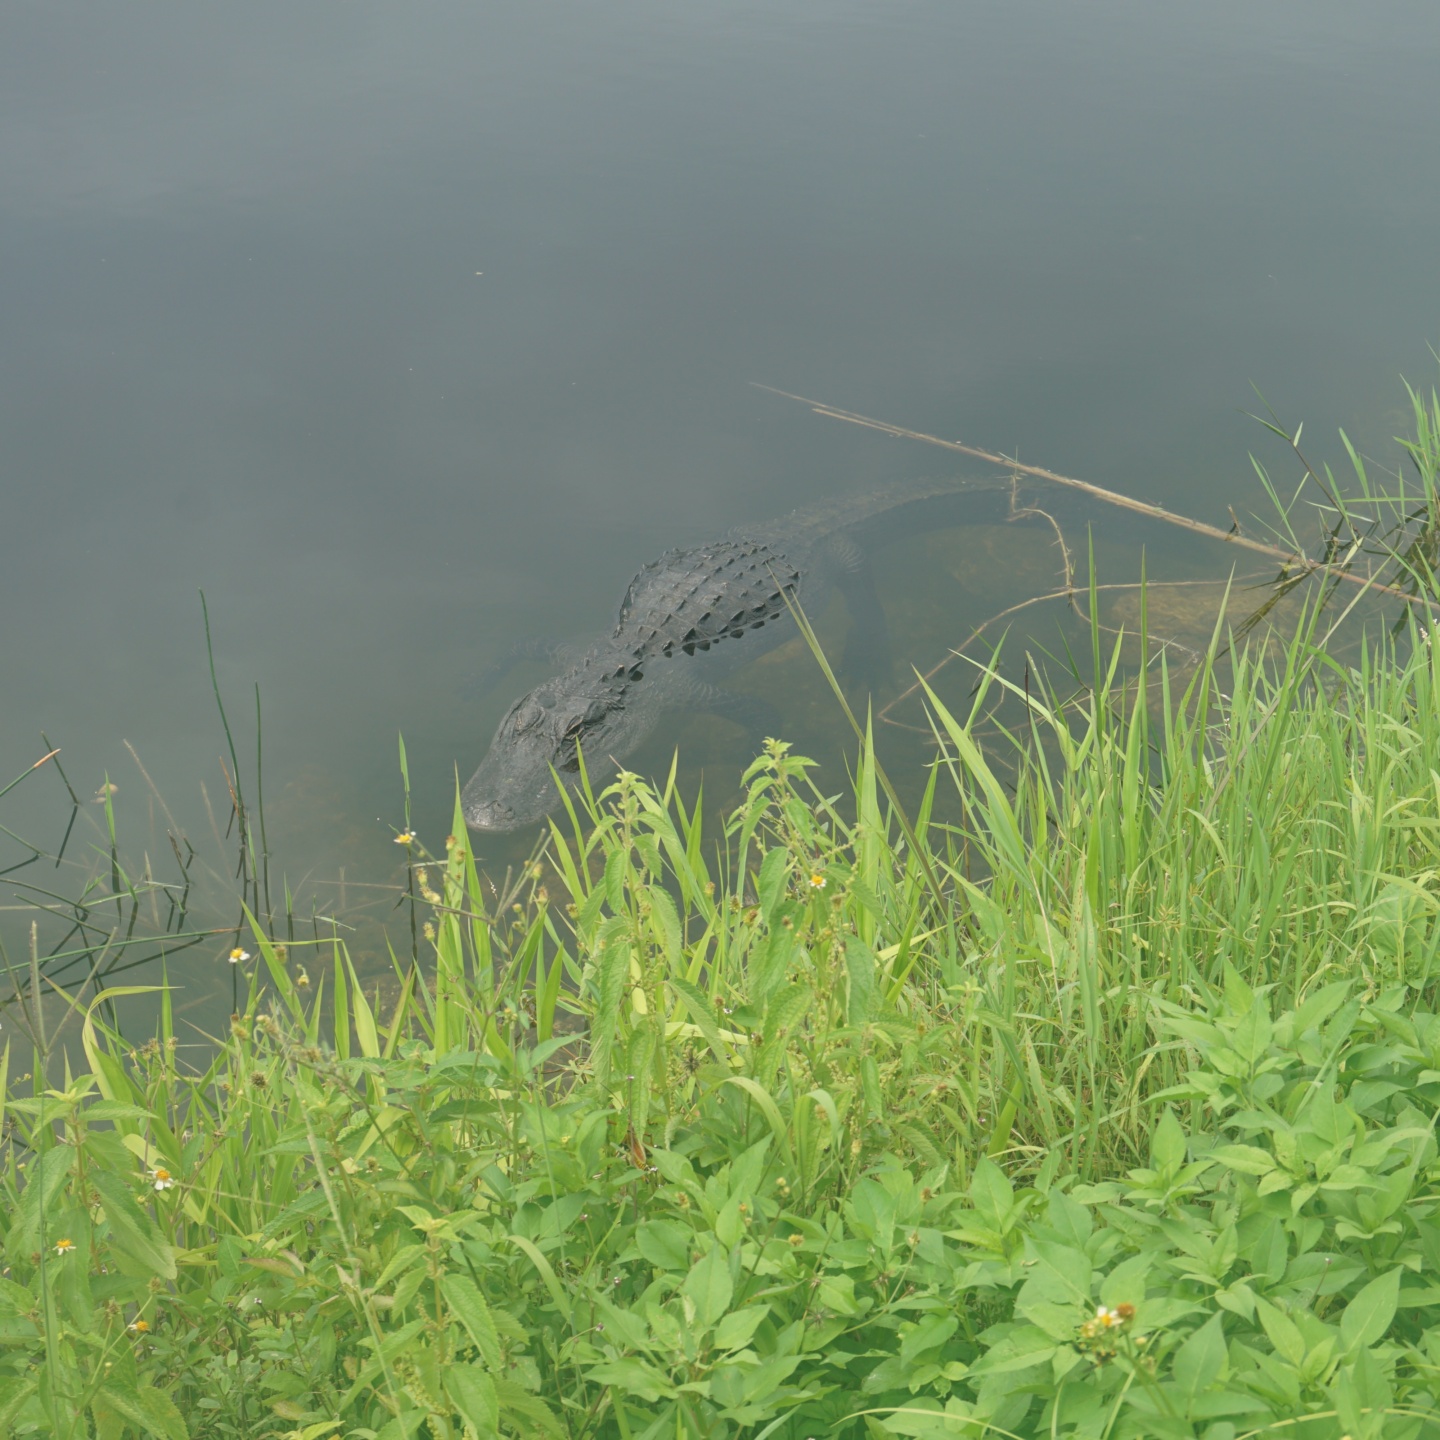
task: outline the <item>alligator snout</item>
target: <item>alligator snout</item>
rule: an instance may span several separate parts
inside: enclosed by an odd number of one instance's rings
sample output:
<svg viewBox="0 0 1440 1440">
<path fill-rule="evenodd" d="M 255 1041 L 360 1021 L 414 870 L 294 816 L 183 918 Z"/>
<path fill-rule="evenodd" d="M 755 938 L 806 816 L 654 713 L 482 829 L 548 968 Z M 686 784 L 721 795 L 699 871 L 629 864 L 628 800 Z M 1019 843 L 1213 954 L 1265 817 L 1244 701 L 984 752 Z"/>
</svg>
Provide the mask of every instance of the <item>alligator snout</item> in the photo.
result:
<svg viewBox="0 0 1440 1440">
<path fill-rule="evenodd" d="M 464 814 L 467 825 L 473 829 L 485 831 L 504 831 L 517 827 L 516 813 L 513 807 L 494 800 L 472 802 L 464 807 Z"/>
</svg>

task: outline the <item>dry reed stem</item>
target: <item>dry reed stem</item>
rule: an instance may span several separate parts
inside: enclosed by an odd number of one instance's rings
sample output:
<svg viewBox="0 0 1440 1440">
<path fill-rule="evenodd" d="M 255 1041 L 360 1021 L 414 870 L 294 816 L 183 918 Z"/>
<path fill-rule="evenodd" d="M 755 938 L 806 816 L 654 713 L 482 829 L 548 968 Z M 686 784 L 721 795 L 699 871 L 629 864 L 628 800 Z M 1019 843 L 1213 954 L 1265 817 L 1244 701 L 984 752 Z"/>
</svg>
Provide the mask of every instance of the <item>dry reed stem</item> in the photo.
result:
<svg viewBox="0 0 1440 1440">
<path fill-rule="evenodd" d="M 1354 573 L 1345 567 L 1326 563 L 1247 537 L 1236 530 L 1228 531 L 1073 477 L 1018 461 L 1013 457 L 901 427 L 789 392 L 763 383 L 751 381 L 755 387 L 808 405 L 819 416 L 834 418 L 900 438 L 911 439 L 970 456 L 1084 493 L 1105 503 L 1271 558 L 1286 566 L 1297 568 L 1308 574 L 1324 573 L 1376 592 L 1391 595 L 1412 604 L 1429 604 L 1426 597 L 1410 594 L 1394 586 L 1383 584 L 1370 575 Z M 1356 553 L 1353 545 L 1348 555 Z"/>
</svg>

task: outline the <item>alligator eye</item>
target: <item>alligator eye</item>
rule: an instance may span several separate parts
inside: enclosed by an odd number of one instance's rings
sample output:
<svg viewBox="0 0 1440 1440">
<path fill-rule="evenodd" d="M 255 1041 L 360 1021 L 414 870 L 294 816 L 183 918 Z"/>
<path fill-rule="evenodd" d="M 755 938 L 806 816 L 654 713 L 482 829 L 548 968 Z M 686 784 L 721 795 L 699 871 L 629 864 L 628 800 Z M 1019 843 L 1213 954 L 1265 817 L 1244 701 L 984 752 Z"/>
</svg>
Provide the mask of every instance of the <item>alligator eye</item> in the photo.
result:
<svg viewBox="0 0 1440 1440">
<path fill-rule="evenodd" d="M 564 740 L 576 740 L 585 732 L 586 726 L 592 726 L 605 712 L 605 706 L 591 706 L 582 716 L 573 716 L 566 724 L 559 736 Z"/>
<path fill-rule="evenodd" d="M 519 703 L 513 712 L 514 729 L 516 733 L 524 733 L 537 727 L 544 718 L 544 712 L 541 706 L 528 699 Z"/>
</svg>

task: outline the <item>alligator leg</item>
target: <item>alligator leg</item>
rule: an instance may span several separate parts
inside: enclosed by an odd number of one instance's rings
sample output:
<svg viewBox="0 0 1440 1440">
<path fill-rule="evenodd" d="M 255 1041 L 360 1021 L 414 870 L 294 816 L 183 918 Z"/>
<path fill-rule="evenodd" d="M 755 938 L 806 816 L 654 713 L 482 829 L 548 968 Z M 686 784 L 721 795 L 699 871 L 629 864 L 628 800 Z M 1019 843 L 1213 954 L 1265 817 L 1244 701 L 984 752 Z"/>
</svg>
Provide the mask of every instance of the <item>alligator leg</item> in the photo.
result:
<svg viewBox="0 0 1440 1440">
<path fill-rule="evenodd" d="M 893 650 L 889 628 L 876 589 L 873 572 L 865 554 L 854 541 L 843 535 L 835 535 L 827 544 L 835 563 L 836 581 L 844 597 L 852 621 L 841 667 L 842 676 L 859 688 L 874 694 L 890 686 Z"/>
<path fill-rule="evenodd" d="M 779 735 L 781 726 L 779 710 L 769 700 L 720 687 L 694 677 L 686 677 L 670 690 L 667 701 L 675 707 L 705 711 L 738 724 L 744 728 L 758 749 L 765 739 Z"/>
</svg>

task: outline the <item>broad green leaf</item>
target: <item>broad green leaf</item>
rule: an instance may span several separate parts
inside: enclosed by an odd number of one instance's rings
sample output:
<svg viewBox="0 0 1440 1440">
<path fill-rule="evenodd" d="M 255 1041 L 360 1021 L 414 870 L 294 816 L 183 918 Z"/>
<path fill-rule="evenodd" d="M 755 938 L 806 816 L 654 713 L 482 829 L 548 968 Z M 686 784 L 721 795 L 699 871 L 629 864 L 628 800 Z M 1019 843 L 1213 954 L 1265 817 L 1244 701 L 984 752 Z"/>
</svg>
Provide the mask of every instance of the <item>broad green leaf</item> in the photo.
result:
<svg viewBox="0 0 1440 1440">
<path fill-rule="evenodd" d="M 1052 1337 L 1034 1326 L 1016 1326 L 991 1346 L 971 1368 L 971 1374 L 977 1377 L 1027 1369 L 1043 1364 L 1049 1364 L 1059 1348 Z"/>
<path fill-rule="evenodd" d="M 1263 1327 L 1277 1354 L 1292 1365 L 1299 1366 L 1305 1357 L 1307 1346 L 1297 1326 L 1281 1309 L 1260 1298 L 1257 1302 L 1257 1310 Z"/>
<path fill-rule="evenodd" d="M 762 1304 L 726 1313 L 716 1327 L 713 1342 L 716 1349 L 726 1351 L 738 1349 L 747 1344 L 760 1324 L 769 1312 L 769 1306 Z"/>
<path fill-rule="evenodd" d="M 631 1394 L 648 1404 L 663 1398 L 671 1398 L 677 1393 L 667 1376 L 657 1367 L 637 1358 L 627 1357 L 593 1367 L 588 1372 L 589 1378 L 601 1384 L 610 1386 L 628 1398 Z"/>
<path fill-rule="evenodd" d="M 1398 1304 L 1401 1270 L 1397 1268 L 1367 1284 L 1348 1304 L 1340 1320 L 1340 1342 L 1345 1353 L 1375 1344 L 1385 1335 L 1393 1319 Z"/>
<path fill-rule="evenodd" d="M 425 1265 L 429 1257 L 428 1248 L 421 1242 L 400 1245 L 373 1283 L 376 1290 L 384 1290 L 395 1278 L 408 1270 Z M 261 1263 L 253 1259 L 249 1263 Z M 273 1264 L 264 1268 L 273 1268 Z"/>
<path fill-rule="evenodd" d="M 701 1033 L 718 1061 L 722 1064 L 729 1064 L 730 1056 L 715 1021 L 712 1007 L 698 988 L 679 974 L 671 974 L 666 977 L 669 985 L 681 998 L 691 1021 Z"/>
<path fill-rule="evenodd" d="M 953 1315 L 932 1314 L 921 1319 L 912 1331 L 901 1340 L 900 1359 L 903 1365 L 911 1365 L 922 1355 L 945 1344 L 958 1328 L 959 1322 Z"/>
<path fill-rule="evenodd" d="M 682 1294 L 691 1300 L 695 1307 L 697 1325 L 705 1329 L 712 1327 L 727 1311 L 734 1292 L 728 1253 L 716 1243 L 691 1269 L 682 1286 Z"/>
<path fill-rule="evenodd" d="M 1085 1246 L 1093 1230 L 1093 1218 L 1089 1209 L 1076 1201 L 1059 1189 L 1054 1189 L 1049 1195 L 1046 1210 L 1046 1224 L 1065 1243 L 1079 1247 Z"/>
<path fill-rule="evenodd" d="M 1191 1402 L 1211 1386 L 1220 1375 L 1226 1361 L 1226 1349 L 1221 1315 L 1217 1313 L 1203 1326 L 1192 1334 L 1177 1351 L 1173 1363 L 1173 1376 L 1182 1391 Z"/>
<path fill-rule="evenodd" d="M 834 1314 L 848 1317 L 859 1313 L 860 1309 L 855 1296 L 853 1278 L 847 1275 L 832 1275 L 826 1277 L 815 1292 L 818 1304 Z"/>
<path fill-rule="evenodd" d="M 1005 1217 L 1009 1215 L 1014 1203 L 1013 1187 L 1001 1168 L 987 1157 L 982 1156 L 975 1165 L 969 1191 L 971 1201 L 976 1211 L 993 1228 L 999 1230 Z"/>
<path fill-rule="evenodd" d="M 1393 1392 L 1372 1350 L 1363 1347 L 1356 1354 L 1353 1361 L 1342 1368 L 1331 1391 L 1336 1404 L 1337 1418 L 1350 1434 L 1380 1434 L 1370 1417 L 1384 1410 L 1393 1401 Z"/>
<path fill-rule="evenodd" d="M 1171 1110 L 1167 1107 L 1155 1129 L 1151 1144 L 1152 1166 L 1158 1170 L 1169 1168 L 1176 1169 L 1184 1163 L 1186 1154 L 1186 1138 L 1182 1128 Z"/>
<path fill-rule="evenodd" d="M 674 1221 L 666 1220 L 646 1220 L 638 1227 L 635 1236 L 636 1246 L 643 1258 L 658 1269 L 669 1271 L 688 1271 L 691 1264 L 691 1248 L 694 1238 L 690 1230 Z"/>
<path fill-rule="evenodd" d="M 1249 1011 L 1236 1025 L 1231 1037 L 1231 1045 L 1252 1071 L 1264 1056 L 1269 1047 L 1272 1035 L 1272 1028 L 1263 999 L 1256 999 Z"/>
<path fill-rule="evenodd" d="M 107 1406 L 102 1395 L 96 1395 L 91 1404 L 91 1414 L 95 1424 L 95 1440 L 123 1440 L 126 1429 L 126 1417 Z M 0 1435 L 8 1433 L 4 1428 L 0 1428 Z"/>
<path fill-rule="evenodd" d="M 1052 1241 L 1031 1237 L 1028 1244 L 1033 1253 L 1053 1274 L 1069 1297 L 1083 1305 L 1090 1304 L 1092 1268 L 1088 1255 L 1075 1247 L 1057 1244 Z"/>
<path fill-rule="evenodd" d="M 1229 1144 L 1214 1147 L 1204 1158 L 1218 1162 L 1235 1171 L 1256 1176 L 1265 1175 L 1276 1168 L 1275 1158 L 1268 1152 L 1252 1145 Z"/>
<path fill-rule="evenodd" d="M 874 1179 L 868 1177 L 858 1181 L 848 1206 L 851 1222 L 862 1238 L 870 1240 L 884 1253 L 888 1253 L 894 1245 L 894 1233 L 897 1221 L 897 1198 Z"/>
</svg>

